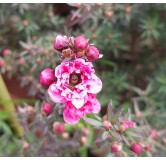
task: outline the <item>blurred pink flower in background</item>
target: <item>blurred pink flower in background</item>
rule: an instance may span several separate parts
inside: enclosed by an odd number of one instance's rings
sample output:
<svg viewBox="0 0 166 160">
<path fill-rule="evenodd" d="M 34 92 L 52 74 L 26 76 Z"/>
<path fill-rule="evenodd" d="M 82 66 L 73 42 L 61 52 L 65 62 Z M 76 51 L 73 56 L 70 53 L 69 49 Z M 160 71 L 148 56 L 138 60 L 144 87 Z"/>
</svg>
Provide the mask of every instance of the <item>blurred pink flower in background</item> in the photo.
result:
<svg viewBox="0 0 166 160">
<path fill-rule="evenodd" d="M 136 126 L 135 122 L 127 120 L 125 120 L 121 122 L 120 125 L 120 130 L 123 131 L 124 131 L 130 128 L 135 128 Z"/>
<path fill-rule="evenodd" d="M 153 139 L 157 139 L 159 135 L 158 134 L 155 130 L 150 130 L 149 133 L 152 137 Z"/>
</svg>

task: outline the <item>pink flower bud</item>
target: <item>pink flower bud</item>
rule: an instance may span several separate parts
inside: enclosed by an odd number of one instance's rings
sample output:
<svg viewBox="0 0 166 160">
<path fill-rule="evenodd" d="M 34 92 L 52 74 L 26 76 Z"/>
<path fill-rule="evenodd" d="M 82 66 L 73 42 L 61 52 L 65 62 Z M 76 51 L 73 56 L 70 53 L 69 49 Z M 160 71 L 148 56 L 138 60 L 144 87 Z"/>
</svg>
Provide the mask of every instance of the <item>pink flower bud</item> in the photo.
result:
<svg viewBox="0 0 166 160">
<path fill-rule="evenodd" d="M 26 64 L 25 63 L 24 59 L 20 58 L 22 59 L 19 59 L 17 63 L 18 63 L 18 65 L 22 66 L 22 65 Z"/>
<path fill-rule="evenodd" d="M 49 68 L 47 68 L 43 70 L 40 74 L 40 83 L 44 86 L 48 87 L 49 86 L 54 82 L 55 82 L 55 77 L 54 70 Z"/>
<path fill-rule="evenodd" d="M 150 130 L 149 133 L 152 137 L 153 139 L 157 139 L 159 135 L 158 134 L 155 130 Z"/>
<path fill-rule="evenodd" d="M 133 143 L 131 146 L 131 150 L 138 155 L 139 154 L 143 151 L 143 147 L 138 143 Z"/>
<path fill-rule="evenodd" d="M 41 109 L 42 113 L 46 114 L 47 115 L 51 114 L 53 111 L 53 106 L 50 104 L 46 102 L 44 102 Z"/>
<path fill-rule="evenodd" d="M 106 130 L 110 130 L 112 127 L 112 126 L 111 122 L 110 122 L 106 120 L 104 121 L 103 122 L 103 126 Z"/>
<path fill-rule="evenodd" d="M 151 145 L 149 144 L 148 144 L 144 146 L 145 151 L 146 150 L 150 150 L 151 149 Z"/>
<path fill-rule="evenodd" d="M 89 46 L 89 47 L 86 52 L 86 55 L 89 61 L 93 61 L 98 59 L 99 57 L 99 53 L 98 49 L 94 46 Z"/>
<path fill-rule="evenodd" d="M 10 55 L 11 54 L 11 50 L 6 48 L 7 49 L 3 49 L 2 51 L 2 55 L 5 56 Z"/>
<path fill-rule="evenodd" d="M 80 140 L 80 144 L 83 146 L 86 146 L 87 144 L 87 137 L 83 136 L 82 136 Z"/>
<path fill-rule="evenodd" d="M 116 153 L 122 150 L 122 145 L 120 143 L 116 142 L 112 144 L 111 147 L 111 151 L 114 153 Z"/>
<path fill-rule="evenodd" d="M 122 132 L 128 129 L 129 128 L 135 128 L 136 126 L 135 122 L 126 120 L 124 122 L 123 120 L 120 124 L 120 131 Z"/>
<path fill-rule="evenodd" d="M 63 133 L 65 131 L 65 127 L 64 123 L 60 122 L 54 122 L 53 127 L 53 131 L 56 133 Z"/>
<path fill-rule="evenodd" d="M 165 137 L 162 139 L 164 144 L 166 144 L 166 137 Z"/>
<path fill-rule="evenodd" d="M 69 41 L 67 37 L 66 36 L 58 35 L 55 40 L 54 43 L 54 48 L 58 50 L 58 49 L 62 49 L 68 46 L 69 45 Z"/>
<path fill-rule="evenodd" d="M 2 67 L 6 64 L 5 63 L 3 59 L 0 59 L 0 67 Z"/>
<path fill-rule="evenodd" d="M 74 41 L 75 48 L 79 50 L 85 50 L 88 46 L 88 41 L 85 37 L 81 36 L 79 36 L 75 38 Z"/>
</svg>

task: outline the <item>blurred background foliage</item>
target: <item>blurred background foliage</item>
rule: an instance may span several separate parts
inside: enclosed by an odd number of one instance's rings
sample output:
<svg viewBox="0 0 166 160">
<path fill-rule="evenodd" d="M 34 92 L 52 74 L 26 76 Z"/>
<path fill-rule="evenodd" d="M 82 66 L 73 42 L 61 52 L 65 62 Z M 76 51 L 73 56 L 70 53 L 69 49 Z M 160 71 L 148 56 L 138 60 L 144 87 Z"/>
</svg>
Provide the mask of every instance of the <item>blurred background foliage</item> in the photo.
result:
<svg viewBox="0 0 166 160">
<path fill-rule="evenodd" d="M 165 129 L 166 113 L 166 106 L 165 102 L 166 92 L 166 34 L 165 30 L 166 26 L 166 4 L 104 4 L 100 3 L 92 4 L 71 4 L 73 3 L 63 4 L 0 4 L 0 48 L 1 52 L 0 57 L 0 71 L 4 78 L 9 80 L 7 86 L 10 90 L 8 84 L 12 84 L 14 78 L 18 80 L 19 86 L 26 88 L 27 98 L 34 98 L 40 101 L 44 100 L 45 91 L 39 83 L 39 75 L 42 70 L 47 67 L 54 68 L 59 64 L 59 59 L 54 50 L 53 46 L 53 42 L 58 34 L 71 35 L 75 36 L 82 35 L 86 36 L 90 41 L 96 45 L 103 57 L 94 63 L 96 73 L 102 80 L 103 84 L 103 88 L 98 97 L 102 106 L 101 117 L 105 114 L 108 103 L 112 98 L 114 107 L 125 106 L 129 107 L 137 119 L 139 114 L 144 117 L 151 126 L 157 130 Z M 12 155 L 13 147 L 13 143 L 12 143 L 6 152 L 2 152 L 2 145 L 0 149 L 0 155 Z M 6 124 L 2 123 L 3 115 L 0 119 L 1 126 L 10 136 L 11 132 L 10 129 Z M 87 148 L 82 148 L 81 153 L 87 156 Z M 67 155 L 75 155 L 72 151 L 64 153 Z M 21 98 L 17 95 L 14 95 L 15 89 L 11 96 Z M 4 54 L 7 49 L 10 54 Z M 25 105 L 23 100 L 19 105 Z M 24 154 L 20 150 L 20 155 Z M 159 153 L 158 156 L 165 154 Z M 40 155 L 38 152 L 34 154 Z M 9 139 L 6 136 L 6 141 Z"/>
</svg>

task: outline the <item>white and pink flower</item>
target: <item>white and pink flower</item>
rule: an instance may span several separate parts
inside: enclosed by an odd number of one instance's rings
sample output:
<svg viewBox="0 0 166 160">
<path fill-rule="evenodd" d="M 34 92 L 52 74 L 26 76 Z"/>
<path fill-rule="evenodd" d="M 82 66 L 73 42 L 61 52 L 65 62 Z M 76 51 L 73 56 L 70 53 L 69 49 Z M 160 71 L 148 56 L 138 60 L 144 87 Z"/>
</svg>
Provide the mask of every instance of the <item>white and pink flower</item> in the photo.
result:
<svg viewBox="0 0 166 160">
<path fill-rule="evenodd" d="M 51 84 L 48 90 L 48 93 L 51 98 L 54 102 L 63 103 L 67 104 L 64 113 L 64 118 L 66 114 L 73 111 L 73 115 L 71 115 L 71 117 L 73 116 L 73 122 L 72 122 L 66 118 L 66 122 L 71 123 L 75 123 L 86 114 L 91 112 L 99 112 L 100 109 L 98 100 L 95 98 L 95 94 L 96 94 L 100 91 L 102 87 L 102 83 L 100 79 L 96 76 L 91 62 L 87 62 L 83 59 L 79 58 L 73 61 L 67 62 L 62 62 L 60 65 L 56 67 L 55 72 L 55 76 L 57 79 L 57 81 Z M 77 110 L 79 112 L 84 112 L 81 114 L 77 114 Z M 96 105 L 97 110 L 98 111 L 94 110 Z M 70 108 L 70 111 L 68 111 L 68 109 L 66 108 Z"/>
</svg>

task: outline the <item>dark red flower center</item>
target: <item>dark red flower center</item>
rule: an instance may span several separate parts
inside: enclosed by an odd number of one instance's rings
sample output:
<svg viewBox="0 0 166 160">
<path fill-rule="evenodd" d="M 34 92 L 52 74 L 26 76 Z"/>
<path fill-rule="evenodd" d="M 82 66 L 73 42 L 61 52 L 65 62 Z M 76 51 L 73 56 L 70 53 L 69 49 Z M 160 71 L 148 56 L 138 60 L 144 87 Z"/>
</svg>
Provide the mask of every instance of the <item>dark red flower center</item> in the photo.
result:
<svg viewBox="0 0 166 160">
<path fill-rule="evenodd" d="M 79 84 L 80 82 L 81 84 L 81 74 L 73 73 L 71 75 L 70 73 L 69 83 L 70 85 L 75 86 Z"/>
</svg>

